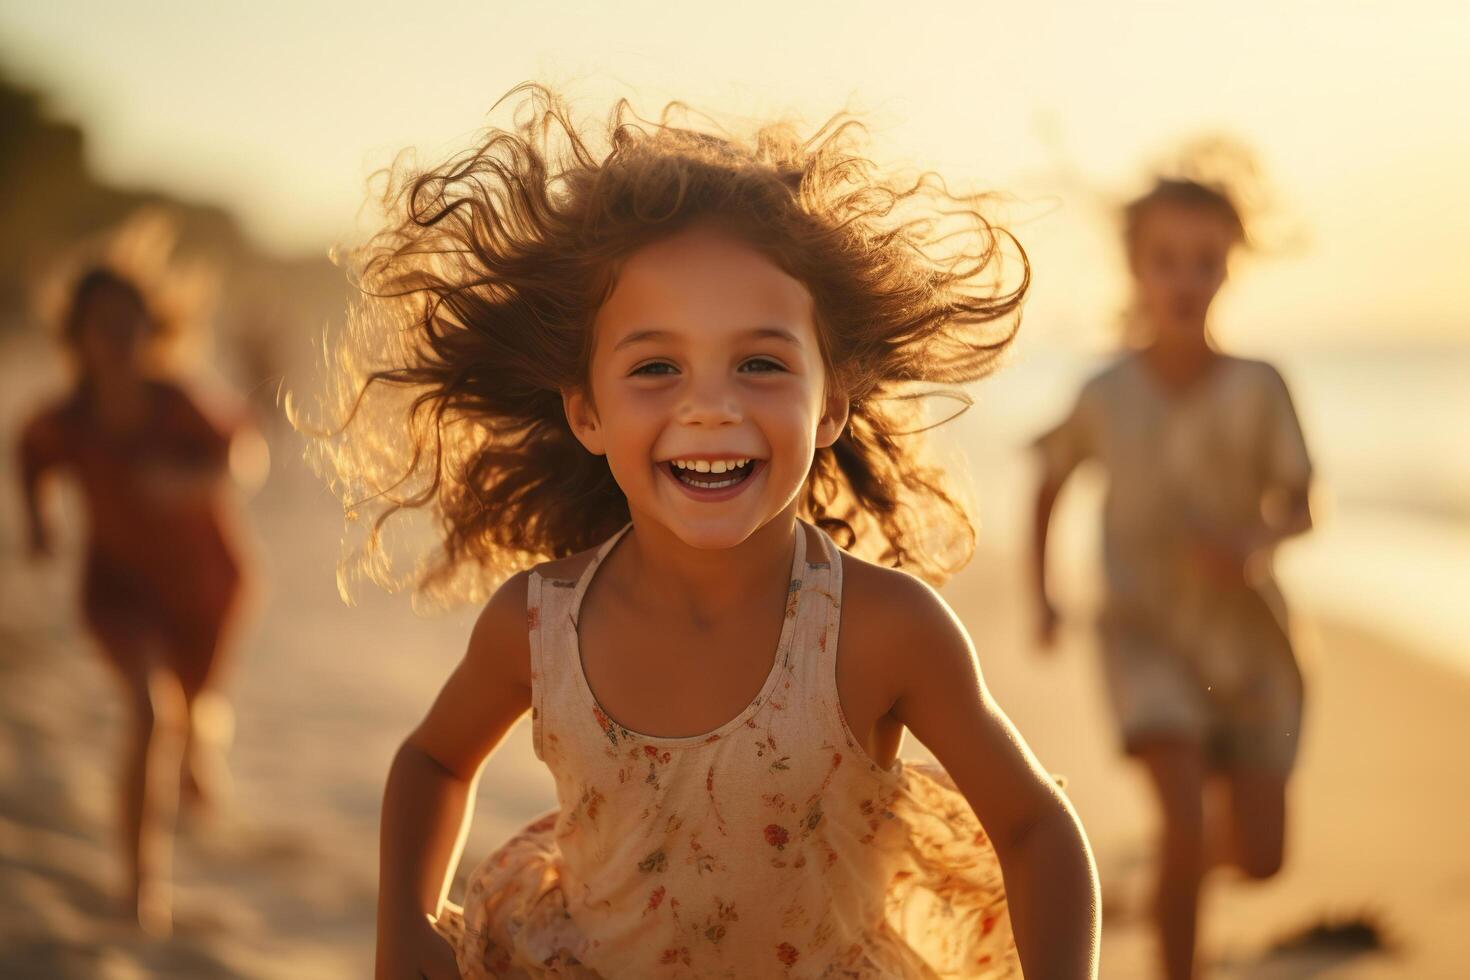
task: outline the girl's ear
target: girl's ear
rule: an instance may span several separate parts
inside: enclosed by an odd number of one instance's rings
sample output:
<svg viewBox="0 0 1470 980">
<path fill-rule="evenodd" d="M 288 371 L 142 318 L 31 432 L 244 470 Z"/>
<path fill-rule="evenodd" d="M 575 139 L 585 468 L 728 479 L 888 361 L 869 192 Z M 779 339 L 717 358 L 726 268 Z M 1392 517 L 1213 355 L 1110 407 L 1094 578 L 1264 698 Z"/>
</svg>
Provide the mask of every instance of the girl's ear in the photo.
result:
<svg viewBox="0 0 1470 980">
<path fill-rule="evenodd" d="M 572 432 L 588 451 L 595 455 L 605 455 L 605 447 L 595 410 L 583 389 L 563 389 L 562 397 L 565 414 Z"/>
<path fill-rule="evenodd" d="M 816 448 L 829 448 L 839 438 L 847 423 L 850 410 L 850 403 L 843 393 L 833 388 L 827 394 L 823 414 L 819 422 L 816 435 Z"/>
</svg>

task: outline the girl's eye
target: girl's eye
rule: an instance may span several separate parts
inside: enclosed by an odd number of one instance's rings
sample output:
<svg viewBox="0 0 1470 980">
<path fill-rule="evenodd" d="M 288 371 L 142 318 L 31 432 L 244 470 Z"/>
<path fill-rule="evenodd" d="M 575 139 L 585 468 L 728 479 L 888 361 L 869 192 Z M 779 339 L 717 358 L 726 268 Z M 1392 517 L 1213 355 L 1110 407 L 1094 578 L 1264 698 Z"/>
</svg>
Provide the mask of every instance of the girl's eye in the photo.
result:
<svg viewBox="0 0 1470 980">
<path fill-rule="evenodd" d="M 634 369 L 630 374 L 635 376 L 640 375 L 650 376 L 667 374 L 675 371 L 674 365 L 667 362 L 648 362 Z M 667 371 L 658 369 L 668 369 Z"/>
<path fill-rule="evenodd" d="M 768 373 L 774 371 L 784 371 L 784 366 L 775 361 L 768 358 L 752 358 L 741 365 L 742 370 L 751 366 L 756 373 Z"/>
</svg>

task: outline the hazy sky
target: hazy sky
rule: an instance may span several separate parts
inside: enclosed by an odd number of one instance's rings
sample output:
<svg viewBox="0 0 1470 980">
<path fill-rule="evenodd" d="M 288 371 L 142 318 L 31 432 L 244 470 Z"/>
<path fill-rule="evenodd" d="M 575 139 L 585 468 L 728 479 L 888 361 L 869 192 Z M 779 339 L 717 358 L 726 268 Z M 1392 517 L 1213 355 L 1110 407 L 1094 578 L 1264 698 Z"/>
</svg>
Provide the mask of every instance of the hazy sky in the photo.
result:
<svg viewBox="0 0 1470 980">
<path fill-rule="evenodd" d="M 432 157 L 465 144 L 496 97 L 525 78 L 556 82 L 598 116 L 613 95 L 629 94 L 649 109 L 672 96 L 733 118 L 790 112 L 813 122 L 848 104 L 874 120 L 880 158 L 939 168 L 949 176 L 1017 194 L 1011 215 L 1036 264 L 1036 287 L 1028 314 L 1045 341 L 1096 343 L 1106 337 L 1121 297 L 1117 254 L 1096 192 L 1119 195 L 1138 189 L 1144 163 L 1191 134 L 1224 130 L 1249 141 L 1308 244 L 1297 254 L 1254 262 L 1243 270 L 1220 312 L 1223 334 L 1251 349 L 1329 341 L 1470 340 L 1470 295 L 1461 266 L 1470 256 L 1470 130 L 1470 5 L 1463 2 L 1332 2 L 886 3 L 557 3 L 377 2 L 49 2 L 0 4 L 0 52 L 10 73 L 47 91 L 54 111 L 86 126 L 96 169 L 109 179 L 231 205 L 260 239 L 279 248 L 316 249 L 353 233 L 367 174 L 410 144 Z M 1069 165 L 1080 182 L 1055 179 Z"/>
</svg>

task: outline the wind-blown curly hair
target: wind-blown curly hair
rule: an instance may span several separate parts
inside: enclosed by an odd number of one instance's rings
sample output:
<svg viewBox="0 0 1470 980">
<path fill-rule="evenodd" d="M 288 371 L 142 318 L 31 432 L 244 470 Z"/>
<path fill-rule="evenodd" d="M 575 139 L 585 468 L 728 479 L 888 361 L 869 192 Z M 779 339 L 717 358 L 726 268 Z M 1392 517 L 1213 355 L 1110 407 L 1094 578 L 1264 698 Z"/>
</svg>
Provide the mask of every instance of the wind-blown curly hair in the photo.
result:
<svg viewBox="0 0 1470 980">
<path fill-rule="evenodd" d="M 511 128 L 491 128 L 477 147 L 428 170 L 399 166 L 390 172 L 383 200 L 394 222 L 354 256 L 364 300 L 355 311 L 349 342 L 335 349 L 340 365 L 334 395 L 347 420 L 332 438 L 316 443 L 352 518 L 362 506 L 376 508 L 358 566 L 386 585 L 391 563 L 380 533 L 387 518 L 407 510 L 430 509 L 442 544 L 418 567 L 419 584 L 479 592 L 520 565 L 593 547 L 629 520 L 627 503 L 604 459 L 585 450 L 566 423 L 561 392 L 586 383 L 592 322 L 625 256 L 696 221 L 718 221 L 810 290 L 827 378 L 851 401 L 849 424 L 833 446 L 817 451 L 802 497 L 802 512 L 847 547 L 937 581 L 969 559 L 976 539 L 970 520 L 938 469 L 921 462 L 913 426 L 923 384 L 960 384 L 985 376 L 1014 336 L 1030 267 L 1015 240 L 980 215 L 981 196 L 952 194 L 933 173 L 902 181 L 883 176 L 858 148 L 862 125 L 841 114 L 804 140 L 789 125 L 769 125 L 745 140 L 692 125 L 690 111 L 674 103 L 652 122 L 618 101 L 603 131 L 579 131 L 562 99 L 539 85 L 512 90 L 521 100 Z M 1010 243 L 1019 261 L 1017 283 L 1005 285 L 1001 249 Z M 399 395 L 365 419 L 373 391 Z"/>
</svg>

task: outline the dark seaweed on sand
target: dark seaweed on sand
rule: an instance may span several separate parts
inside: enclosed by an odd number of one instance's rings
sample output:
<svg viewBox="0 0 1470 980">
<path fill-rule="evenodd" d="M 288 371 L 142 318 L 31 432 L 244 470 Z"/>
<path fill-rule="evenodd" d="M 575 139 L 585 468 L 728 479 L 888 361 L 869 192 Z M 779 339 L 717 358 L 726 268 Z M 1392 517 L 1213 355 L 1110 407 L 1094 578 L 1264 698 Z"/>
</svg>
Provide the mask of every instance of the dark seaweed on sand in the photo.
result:
<svg viewBox="0 0 1470 980">
<path fill-rule="evenodd" d="M 1326 917 L 1282 937 L 1269 946 L 1267 955 L 1288 955 L 1312 953 L 1329 953 L 1345 957 L 1365 953 L 1394 950 L 1398 944 L 1391 937 L 1380 916 L 1373 912 L 1361 912 L 1339 916 Z"/>
</svg>

